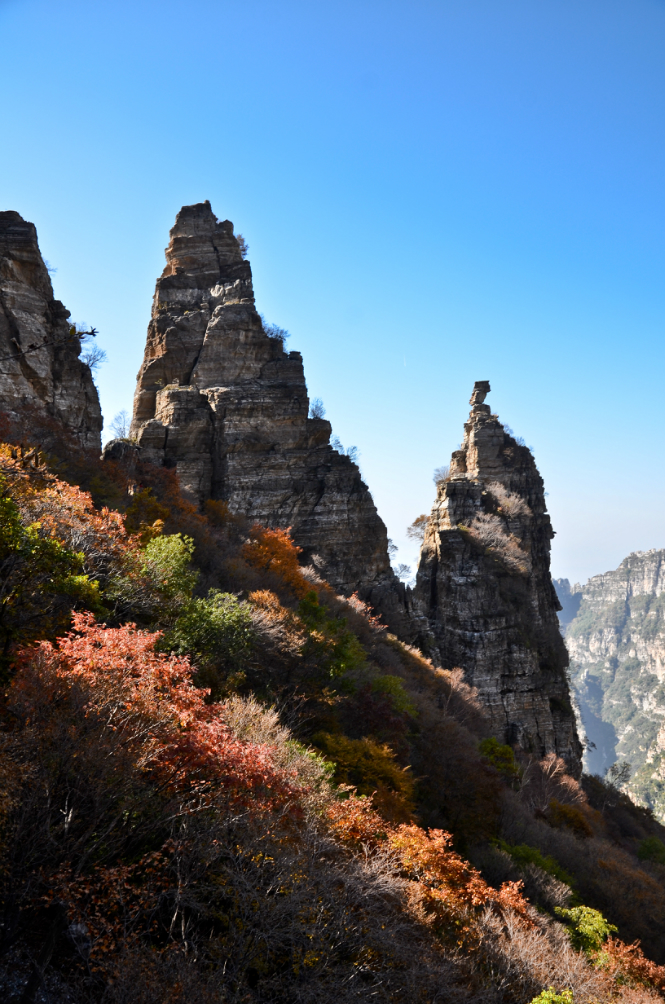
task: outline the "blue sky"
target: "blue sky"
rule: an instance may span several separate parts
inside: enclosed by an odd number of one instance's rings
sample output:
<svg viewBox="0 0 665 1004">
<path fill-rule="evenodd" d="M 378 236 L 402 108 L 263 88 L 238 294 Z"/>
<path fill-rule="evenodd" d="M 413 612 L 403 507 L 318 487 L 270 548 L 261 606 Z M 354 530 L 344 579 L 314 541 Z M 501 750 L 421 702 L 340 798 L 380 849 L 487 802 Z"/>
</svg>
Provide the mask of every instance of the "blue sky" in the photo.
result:
<svg viewBox="0 0 665 1004">
<path fill-rule="evenodd" d="M 431 474 L 459 444 L 474 380 L 491 379 L 493 410 L 533 447 L 546 484 L 554 527 L 553 574 L 580 580 L 613 567 L 632 550 L 665 547 L 663 395 L 664 331 L 665 0 L 234 0 L 97 0 L 0 0 L 1 96 L 0 209 L 14 209 L 37 225 L 43 253 L 55 269 L 54 288 L 76 320 L 96 325 L 109 359 L 97 375 L 105 417 L 130 406 L 154 290 L 173 218 L 181 205 L 209 198 L 218 217 L 231 219 L 249 243 L 258 310 L 292 333 L 289 348 L 302 350 L 311 397 L 321 397 L 341 442 L 359 447 L 361 468 L 403 561 L 414 562 L 403 530 L 435 497 Z"/>
</svg>

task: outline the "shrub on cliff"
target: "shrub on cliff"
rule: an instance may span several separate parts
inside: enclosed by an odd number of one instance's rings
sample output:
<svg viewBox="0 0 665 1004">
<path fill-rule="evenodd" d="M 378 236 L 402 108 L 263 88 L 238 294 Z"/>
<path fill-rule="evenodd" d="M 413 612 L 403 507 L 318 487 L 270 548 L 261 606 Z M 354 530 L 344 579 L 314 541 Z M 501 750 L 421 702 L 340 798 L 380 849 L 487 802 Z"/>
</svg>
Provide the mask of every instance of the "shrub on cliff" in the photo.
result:
<svg viewBox="0 0 665 1004">
<path fill-rule="evenodd" d="M 557 930 L 529 912 L 522 898 L 503 906 L 487 891 L 470 912 L 462 946 L 477 946 L 453 962 L 443 945 L 454 943 L 479 874 L 466 863 L 459 916 L 447 883 L 433 872 L 473 843 L 505 835 L 511 847 L 525 843 L 574 873 L 582 900 L 628 930 L 636 930 L 636 902 L 644 924 L 659 932 L 662 889 L 626 854 L 597 836 L 603 826 L 557 762 L 513 774 L 511 752 L 487 738 L 487 726 L 461 671 L 436 670 L 421 654 L 393 639 L 359 599 L 338 597 L 300 559 L 288 532 L 252 528 L 222 502 L 208 505 L 204 516 L 179 497 L 173 472 L 154 470 L 127 495 L 125 516 L 95 507 L 90 496 L 54 477 L 37 457 L 8 453 L 2 460 L 22 533 L 38 522 L 37 537 L 81 556 L 90 594 L 62 595 L 62 627 L 74 608 L 101 602 L 113 627 L 88 624 L 71 641 L 21 654 L 0 728 L 0 808 L 6 867 L 12 878 L 3 907 L 0 953 L 17 931 L 35 956 L 48 941 L 56 902 L 66 903 L 72 936 L 58 935 L 57 965 L 74 980 L 91 980 L 85 992 L 106 1000 L 163 999 L 168 980 L 203 999 L 231 999 L 250 991 L 258 1001 L 287 997 L 298 988 L 312 999 L 368 992 L 426 1000 L 461 973 L 491 999 L 498 985 L 505 1000 L 525 1001 L 569 966 L 580 994 L 592 984 L 596 1000 L 605 1000 L 628 971 L 645 974 L 652 964 L 620 942 L 604 942 L 608 962 L 601 978 Z M 555 829 L 554 801 L 585 819 L 595 835 L 581 840 L 562 817 Z M 341 801 L 329 778 L 355 782 L 368 798 Z M 434 864 L 425 866 L 435 830 L 452 831 Z M 509 857 L 535 892 L 542 868 Z M 408 823 L 413 862 L 394 841 L 398 823 Z M 122 624 L 128 619 L 168 630 L 160 640 Z M 348 952 L 341 959 L 334 931 L 343 929 Z M 22 705 L 28 664 L 36 682 Z M 349 841 L 335 829 L 346 811 Z M 280 714 L 263 706 L 249 691 L 278 706 Z M 216 704 L 194 682 L 215 688 Z"/>
<path fill-rule="evenodd" d="M 556 908 L 555 912 L 564 922 L 568 928 L 572 945 L 575 949 L 583 951 L 588 954 L 599 950 L 610 935 L 616 933 L 617 929 L 614 925 L 609 924 L 600 912 L 584 906 L 579 906 L 568 909 L 562 908 Z"/>
<path fill-rule="evenodd" d="M 387 822 L 366 798 L 339 799 L 327 781 L 328 770 L 313 753 L 294 742 L 272 713 L 236 698 L 228 705 L 207 705 L 193 682 L 189 660 L 155 653 L 156 636 L 130 628 L 106 629 L 88 615 L 76 614 L 74 632 L 54 645 L 45 642 L 20 654 L 1 735 L 0 770 L 8 797 L 2 802 L 0 855 L 5 880 L 0 894 L 1 922 L 6 946 L 21 935 L 36 956 L 49 941 L 63 977 L 93 999 L 124 1001 L 161 994 L 166 973 L 176 980 L 173 1000 L 183 1000 L 184 989 L 219 1001 L 240 1000 L 249 988 L 257 1000 L 283 999 L 300 989 L 307 999 L 348 1001 L 368 992 L 427 1002 L 444 980 L 463 1000 L 470 980 L 489 1001 L 501 987 L 502 998 L 521 1002 L 543 976 L 550 980 L 565 958 L 573 988 L 592 989 L 596 1001 L 620 997 L 619 949 L 614 950 L 615 968 L 606 976 L 563 950 L 554 933 L 530 908 L 513 882 L 494 890 L 451 846 L 450 834 Z"/>
<path fill-rule="evenodd" d="M 210 690 L 211 698 L 215 700 L 241 686 L 244 681 L 244 671 L 249 663 L 256 638 L 250 604 L 240 601 L 232 594 L 224 594 L 217 590 L 211 590 L 206 598 L 195 598 L 184 604 L 172 629 L 165 635 L 164 646 L 179 654 L 187 654 L 194 660 L 197 667 L 196 681 L 198 685 Z"/>
</svg>

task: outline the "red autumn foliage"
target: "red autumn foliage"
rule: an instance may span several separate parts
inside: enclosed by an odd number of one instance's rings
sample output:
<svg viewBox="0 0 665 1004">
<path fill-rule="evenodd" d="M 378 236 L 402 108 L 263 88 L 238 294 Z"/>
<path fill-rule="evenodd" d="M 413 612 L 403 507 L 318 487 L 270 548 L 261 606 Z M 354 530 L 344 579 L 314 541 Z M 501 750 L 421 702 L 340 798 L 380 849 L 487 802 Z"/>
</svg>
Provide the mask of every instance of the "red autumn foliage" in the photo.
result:
<svg viewBox="0 0 665 1004">
<path fill-rule="evenodd" d="M 274 765 L 270 748 L 235 740 L 224 721 L 221 707 L 204 703 L 207 692 L 195 687 L 192 681 L 193 669 L 187 658 L 157 654 L 153 649 L 161 634 L 139 631 L 131 624 L 112 630 L 96 623 L 92 614 L 74 613 L 74 630 L 54 645 L 46 641 L 20 652 L 10 694 L 10 706 L 14 714 L 46 730 L 65 714 L 74 724 L 80 716 L 99 722 L 99 742 L 111 742 L 165 790 L 201 804 L 218 800 L 220 793 L 233 804 L 253 804 L 265 807 L 298 795 L 288 775 Z"/>
</svg>

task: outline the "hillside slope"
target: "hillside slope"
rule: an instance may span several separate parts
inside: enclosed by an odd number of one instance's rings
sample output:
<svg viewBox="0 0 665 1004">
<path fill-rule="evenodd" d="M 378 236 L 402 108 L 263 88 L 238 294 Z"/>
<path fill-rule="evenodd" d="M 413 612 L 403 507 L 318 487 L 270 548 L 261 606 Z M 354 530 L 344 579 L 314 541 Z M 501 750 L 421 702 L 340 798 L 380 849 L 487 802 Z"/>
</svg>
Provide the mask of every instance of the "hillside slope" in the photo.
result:
<svg viewBox="0 0 665 1004">
<path fill-rule="evenodd" d="M 665 870 L 657 856 L 642 860 L 644 847 L 665 847 L 665 829 L 601 782 L 580 786 L 557 756 L 521 758 L 489 735 L 489 723 L 461 673 L 441 670 L 386 631 L 359 599 L 339 597 L 311 568 L 303 568 L 288 533 L 252 524 L 216 501 L 202 514 L 180 494 L 175 473 L 136 461 L 78 464 L 94 487 L 94 498 L 52 473 L 65 464 L 7 444 L 0 447 L 3 688 L 0 706 L 0 868 L 0 986 L 5 999 L 35 1000 L 45 986 L 50 1001 L 122 1004 L 273 1002 L 444 1001 L 527 1004 L 543 987 L 572 988 L 577 1004 L 654 1001 L 664 984 Z M 653 962 L 626 944 L 638 937 Z"/>
</svg>

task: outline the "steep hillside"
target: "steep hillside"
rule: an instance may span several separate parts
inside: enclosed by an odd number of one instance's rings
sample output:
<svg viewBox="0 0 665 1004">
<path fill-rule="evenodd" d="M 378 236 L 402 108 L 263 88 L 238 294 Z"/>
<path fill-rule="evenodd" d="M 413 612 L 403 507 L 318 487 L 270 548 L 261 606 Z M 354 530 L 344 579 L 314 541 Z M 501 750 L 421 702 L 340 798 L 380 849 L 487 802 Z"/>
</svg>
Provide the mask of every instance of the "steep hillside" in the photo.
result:
<svg viewBox="0 0 665 1004">
<path fill-rule="evenodd" d="M 665 869 L 652 849 L 665 848 L 665 829 L 602 782 L 579 785 L 556 756 L 520 756 L 490 736 L 490 724 L 461 673 L 442 670 L 387 632 L 361 601 L 338 596 L 301 557 L 285 531 L 265 529 L 210 499 L 203 514 L 180 494 L 174 472 L 137 460 L 85 462 L 97 499 L 114 497 L 115 512 L 56 476 L 38 453 L 0 446 L 3 687 L 0 703 L 0 988 L 5 999 L 34 1000 L 43 985 L 51 1002 L 214 1004 L 291 1002 L 439 1000 L 526 1004 L 544 987 L 572 988 L 578 1004 L 645 1003 L 664 985 Z M 638 937 L 653 962 L 626 944 Z"/>
<path fill-rule="evenodd" d="M 642 803 L 652 808 L 661 820 L 665 814 L 665 550 L 633 553 L 615 570 L 592 578 L 575 595 L 580 607 L 564 631 L 571 660 L 571 678 L 576 689 L 585 729 L 595 748 L 587 751 L 587 769 L 602 775 L 616 761 L 629 761 L 633 770 L 628 790 Z"/>
</svg>

